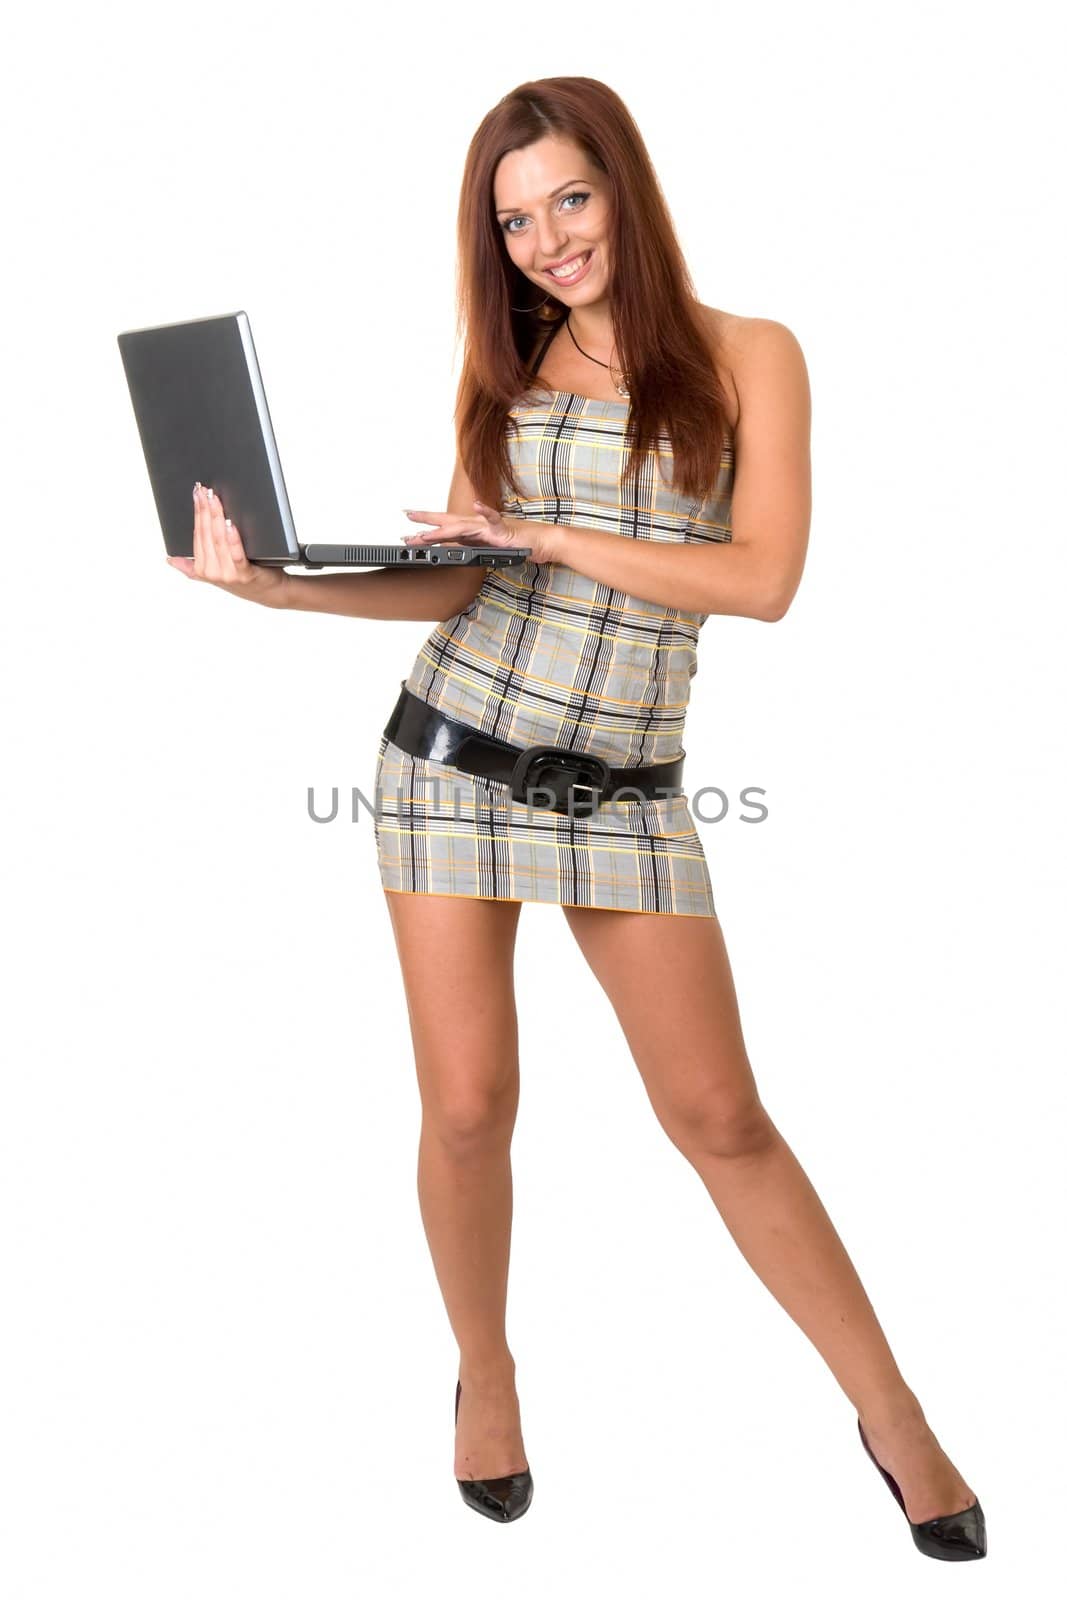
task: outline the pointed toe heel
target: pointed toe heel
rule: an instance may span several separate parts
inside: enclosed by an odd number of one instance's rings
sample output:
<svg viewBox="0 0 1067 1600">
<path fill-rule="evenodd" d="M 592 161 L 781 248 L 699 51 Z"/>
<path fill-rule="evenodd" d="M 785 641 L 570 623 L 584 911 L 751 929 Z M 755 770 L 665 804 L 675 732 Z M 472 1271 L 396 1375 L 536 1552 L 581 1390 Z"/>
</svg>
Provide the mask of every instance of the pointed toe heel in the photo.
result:
<svg viewBox="0 0 1067 1600">
<path fill-rule="evenodd" d="M 468 1506 L 493 1520 L 510 1523 L 526 1513 L 532 1500 L 533 1480 L 529 1469 L 518 1473 L 482 1480 L 456 1479 L 461 1497 Z M 457 1421 L 462 1381 L 457 1380 L 455 1400 L 455 1421 Z"/>
<path fill-rule="evenodd" d="M 933 1518 L 917 1523 L 908 1518 L 903 1495 L 893 1476 L 877 1461 L 865 1434 L 861 1420 L 857 1417 L 860 1438 L 865 1450 L 892 1492 L 907 1520 L 915 1545 L 923 1554 L 937 1559 L 955 1561 L 978 1559 L 986 1556 L 987 1550 L 985 1516 L 977 1496 L 972 1505 L 959 1512 Z"/>
</svg>

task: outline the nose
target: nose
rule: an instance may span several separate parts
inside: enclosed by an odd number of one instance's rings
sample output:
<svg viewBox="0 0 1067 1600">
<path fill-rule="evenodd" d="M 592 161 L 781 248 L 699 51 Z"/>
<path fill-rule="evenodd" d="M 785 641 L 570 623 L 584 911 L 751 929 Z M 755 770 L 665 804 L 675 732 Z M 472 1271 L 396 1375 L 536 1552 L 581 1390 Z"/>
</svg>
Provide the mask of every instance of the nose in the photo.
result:
<svg viewBox="0 0 1067 1600">
<path fill-rule="evenodd" d="M 537 225 L 537 248 L 542 260 L 556 261 L 564 254 L 567 236 L 565 231 L 560 229 L 556 220 L 552 218 L 546 218 Z"/>
</svg>

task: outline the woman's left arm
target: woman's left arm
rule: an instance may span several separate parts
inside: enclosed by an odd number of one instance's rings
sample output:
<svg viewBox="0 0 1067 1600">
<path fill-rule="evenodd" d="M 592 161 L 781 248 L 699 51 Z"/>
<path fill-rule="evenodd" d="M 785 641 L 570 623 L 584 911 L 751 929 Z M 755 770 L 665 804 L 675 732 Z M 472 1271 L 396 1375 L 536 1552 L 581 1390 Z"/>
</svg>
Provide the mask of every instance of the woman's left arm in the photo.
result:
<svg viewBox="0 0 1067 1600">
<path fill-rule="evenodd" d="M 730 353 L 740 412 L 734 438 L 735 453 L 730 542 L 678 545 L 622 537 L 608 531 L 507 517 L 475 500 L 473 515 L 408 511 L 408 517 L 433 526 L 407 538 L 404 543 L 459 542 L 530 548 L 533 562 L 555 562 L 633 597 L 694 613 L 744 616 L 772 622 L 783 617 L 799 585 L 806 554 L 811 511 L 810 396 L 806 365 L 798 341 L 786 326 L 770 319 L 742 319 Z"/>
<path fill-rule="evenodd" d="M 674 546 L 655 541 L 624 539 L 606 531 L 547 524 L 556 534 L 552 559 L 631 596 L 689 611 L 778 621 L 785 614 L 799 585 L 806 554 L 811 513 L 810 394 L 806 365 L 799 343 L 786 325 L 767 319 L 747 319 L 737 343 L 732 371 L 741 407 L 735 435 L 735 470 L 732 499 L 731 542 Z"/>
</svg>

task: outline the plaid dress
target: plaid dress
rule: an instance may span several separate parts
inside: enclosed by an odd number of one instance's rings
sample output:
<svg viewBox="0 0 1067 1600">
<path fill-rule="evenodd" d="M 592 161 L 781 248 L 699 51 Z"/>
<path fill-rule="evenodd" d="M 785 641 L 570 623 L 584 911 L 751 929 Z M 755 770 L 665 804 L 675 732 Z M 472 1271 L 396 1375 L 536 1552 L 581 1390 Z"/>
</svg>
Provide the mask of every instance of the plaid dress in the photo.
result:
<svg viewBox="0 0 1067 1600">
<path fill-rule="evenodd" d="M 550 744 L 591 751 L 615 767 L 666 762 L 681 756 L 686 711 L 703 615 L 636 598 L 560 564 L 529 562 L 488 571 L 482 589 L 466 609 L 438 624 L 426 638 L 404 683 L 409 691 L 455 719 L 519 747 Z M 375 838 L 384 890 L 597 907 L 661 914 L 715 916 L 710 874 L 686 796 L 601 803 L 591 818 L 573 817 L 513 800 L 508 785 L 403 752 L 382 734 L 375 778 Z M 670 440 L 663 434 L 633 488 L 621 485 L 629 402 L 600 400 L 560 391 L 538 399 L 529 390 L 511 412 L 509 446 L 522 496 L 500 500 L 502 515 L 610 531 L 622 537 L 679 544 L 730 541 L 733 437 L 728 430 L 716 485 L 704 503 L 671 490 L 660 467 L 671 460 Z"/>
</svg>

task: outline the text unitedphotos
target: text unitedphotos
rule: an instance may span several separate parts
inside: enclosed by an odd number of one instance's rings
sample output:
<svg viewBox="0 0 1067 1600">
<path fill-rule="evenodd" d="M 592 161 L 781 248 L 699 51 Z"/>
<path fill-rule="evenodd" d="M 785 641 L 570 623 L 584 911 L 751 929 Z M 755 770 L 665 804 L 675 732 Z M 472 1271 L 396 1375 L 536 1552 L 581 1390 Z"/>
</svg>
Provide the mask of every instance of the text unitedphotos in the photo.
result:
<svg viewBox="0 0 1067 1600">
<path fill-rule="evenodd" d="M 697 789 L 688 801 L 695 820 L 706 823 L 722 822 L 730 813 L 730 801 L 723 789 L 710 785 Z M 452 816 L 455 821 L 461 818 L 464 806 L 491 811 L 493 802 L 485 787 L 467 779 L 466 785 L 457 778 L 450 781 Z M 336 822 L 340 813 L 340 788 L 332 785 L 329 812 L 323 814 L 317 804 L 315 786 L 307 787 L 307 814 L 314 823 Z M 756 796 L 765 796 L 767 791 L 761 787 L 749 785 L 741 790 L 738 797 L 739 804 L 756 808 L 756 815 L 740 815 L 737 820 L 750 824 L 766 821 L 769 809 Z M 373 819 L 377 806 L 357 785 L 351 788 L 351 822 L 358 822 L 363 809 Z M 508 800 L 509 806 L 524 805 L 530 814 L 543 814 L 551 808 L 531 802 L 530 796 L 540 796 L 547 801 L 554 797 L 554 790 L 534 786 L 525 801 Z M 623 799 L 619 804 L 652 804 L 662 800 L 684 798 L 684 791 L 673 787 L 656 788 L 654 797 L 642 794 L 636 802 Z M 426 781 L 432 792 L 432 806 L 440 813 L 444 804 L 440 789 L 441 775 L 432 773 Z M 376 790 L 376 798 L 387 792 L 399 809 L 408 798 L 404 789 L 398 787 L 392 790 Z M 702 800 L 713 796 L 719 807 L 717 815 L 704 814 Z M 574 785 L 580 792 L 579 804 L 589 791 L 586 787 Z M 595 815 L 586 817 L 576 813 L 573 820 L 595 821 Z M 612 807 L 613 797 L 601 803 L 602 808 Z M 573 808 L 568 803 L 568 811 L 553 814 L 568 816 Z"/>
</svg>

